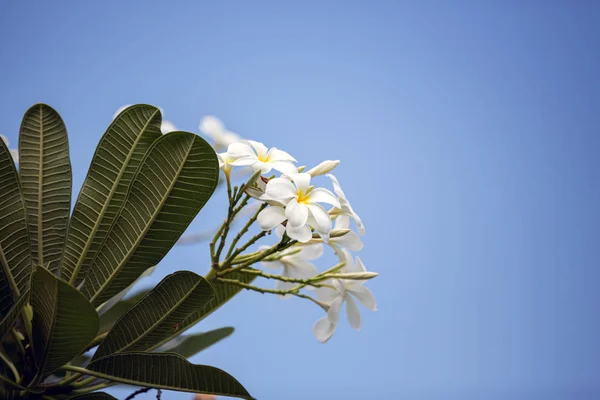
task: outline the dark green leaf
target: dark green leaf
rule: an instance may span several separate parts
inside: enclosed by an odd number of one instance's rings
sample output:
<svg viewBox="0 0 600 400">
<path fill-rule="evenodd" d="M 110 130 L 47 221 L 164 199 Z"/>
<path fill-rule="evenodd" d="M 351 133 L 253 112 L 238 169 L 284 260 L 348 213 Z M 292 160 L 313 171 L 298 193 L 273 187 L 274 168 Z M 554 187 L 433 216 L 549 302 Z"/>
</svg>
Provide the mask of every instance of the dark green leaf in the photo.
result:
<svg viewBox="0 0 600 400">
<path fill-rule="evenodd" d="M 208 316 L 242 290 L 240 287 L 217 282 L 211 282 L 214 290 L 215 296 L 213 300 L 203 309 L 192 314 L 179 325 L 180 330 L 174 333 L 164 340 L 156 345 L 155 349 L 166 343 Z M 233 272 L 226 277 L 245 283 L 250 283 L 257 277 L 249 274 L 244 274 L 237 272 Z"/>
<path fill-rule="evenodd" d="M 64 247 L 71 203 L 71 189 L 72 177 L 67 132 L 64 122 L 56 111 L 46 104 L 35 104 L 25 114 L 20 128 L 19 145 L 19 166 L 22 183 L 22 190 L 27 209 L 27 219 L 31 241 L 31 251 L 34 264 L 44 266 L 54 273 L 58 270 Z"/>
<path fill-rule="evenodd" d="M 140 353 L 122 353 L 101 358 L 93 362 L 88 366 L 86 374 L 130 385 L 143 386 L 163 389 L 252 399 L 250 395 L 240 383 L 230 375 L 215 367 L 191 364 L 184 358 L 177 354 L 166 353 L 162 354 Z"/>
<path fill-rule="evenodd" d="M 39 370 L 37 377 L 38 381 L 68 362 L 83 351 L 96 335 L 99 325 L 97 313 L 86 298 L 77 290 L 65 282 L 57 278 L 44 268 L 37 266 L 32 276 L 30 301 L 33 309 L 33 337 L 35 358 Z"/>
<path fill-rule="evenodd" d="M 85 181 L 76 203 L 71 220 L 61 271 L 61 277 L 77 286 L 84 278 L 91 263 L 106 237 L 113 222 L 124 204 L 131 181 L 142 159 L 153 142 L 161 136 L 161 112 L 155 107 L 147 105 L 136 105 L 126 109 L 113 121 L 100 141 L 93 158 Z"/>
<path fill-rule="evenodd" d="M 218 163 L 215 151 L 199 135 L 183 132 L 173 132 L 159 138 L 151 147 L 133 179 L 128 197 L 91 266 L 81 291 L 97 306 L 108 300 L 135 281 L 146 269 L 157 264 L 167 253 L 211 196 L 216 186 L 218 175 Z"/>
<path fill-rule="evenodd" d="M 0 262 L 3 272 L 0 276 L 0 295 L 2 302 L 0 309 L 6 311 L 12 304 L 12 300 L 18 298 L 22 292 L 28 288 L 32 265 L 29 238 L 27 226 L 25 207 L 21 192 L 18 174 L 11 155 L 4 141 L 0 139 Z M 12 293 L 13 299 L 8 298 L 7 283 Z"/>
<path fill-rule="evenodd" d="M 94 355 L 94 359 L 119 352 L 144 351 L 151 349 L 178 330 L 180 323 L 193 313 L 204 308 L 214 296 L 211 285 L 203 277 L 188 271 L 179 271 L 166 277 L 147 295 L 124 314 L 110 331 Z"/>
<path fill-rule="evenodd" d="M 119 301 L 107 310 L 107 311 L 100 315 L 100 325 L 99 334 L 109 331 L 114 325 L 121 316 L 142 298 L 151 290 L 149 289 L 143 289 L 136 293 L 131 296 Z"/>
<path fill-rule="evenodd" d="M 225 327 L 207 332 L 188 335 L 183 335 L 175 338 L 156 351 L 165 351 L 179 354 L 185 358 L 189 358 L 199 353 L 214 344 L 231 335 L 234 331 L 234 327 Z"/>
<path fill-rule="evenodd" d="M 1 320 L 0 325 L 0 344 L 5 336 L 13 327 L 16 321 L 20 314 L 23 307 L 26 303 L 28 299 L 28 292 L 24 292 L 21 296 L 8 312 L 5 317 Z"/>
</svg>

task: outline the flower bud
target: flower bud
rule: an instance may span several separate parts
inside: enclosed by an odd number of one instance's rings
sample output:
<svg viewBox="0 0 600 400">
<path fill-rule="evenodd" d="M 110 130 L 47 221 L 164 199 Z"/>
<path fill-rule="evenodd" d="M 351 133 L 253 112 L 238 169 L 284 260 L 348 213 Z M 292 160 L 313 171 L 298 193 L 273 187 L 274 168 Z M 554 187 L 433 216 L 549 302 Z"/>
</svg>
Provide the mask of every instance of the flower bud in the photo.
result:
<svg viewBox="0 0 600 400">
<path fill-rule="evenodd" d="M 337 273 L 327 274 L 323 277 L 330 278 L 340 279 L 357 280 L 366 280 L 374 278 L 378 276 L 378 273 L 372 272 L 358 272 L 354 273 Z"/>
<path fill-rule="evenodd" d="M 331 160 L 327 160 L 320 163 L 320 164 L 309 170 L 306 172 L 309 174 L 313 177 L 326 174 L 330 172 L 337 167 L 337 165 L 341 162 L 338 160 L 333 161 Z"/>
</svg>

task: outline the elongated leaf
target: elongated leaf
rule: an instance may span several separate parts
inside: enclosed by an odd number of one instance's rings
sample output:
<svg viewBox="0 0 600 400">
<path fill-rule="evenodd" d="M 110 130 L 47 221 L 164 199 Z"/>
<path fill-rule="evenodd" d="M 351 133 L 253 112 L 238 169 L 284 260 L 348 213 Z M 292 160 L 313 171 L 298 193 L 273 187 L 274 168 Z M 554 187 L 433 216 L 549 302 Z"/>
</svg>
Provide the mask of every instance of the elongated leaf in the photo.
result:
<svg viewBox="0 0 600 400">
<path fill-rule="evenodd" d="M 27 209 L 27 219 L 31 240 L 31 250 L 34 265 L 43 265 L 53 272 L 57 272 L 64 247 L 71 203 L 71 195 L 72 175 L 66 126 L 59 114 L 47 104 L 35 104 L 25 114 L 20 128 L 19 145 L 19 164 L 23 195 Z"/>
<path fill-rule="evenodd" d="M 231 335 L 234 331 L 234 327 L 226 327 L 202 333 L 181 336 L 177 337 L 157 350 L 157 352 L 170 352 L 178 354 L 186 358 L 189 358 L 199 353 L 207 348 Z"/>
<path fill-rule="evenodd" d="M 37 267 L 32 275 L 31 302 L 33 309 L 33 337 L 35 357 L 39 372 L 37 376 L 38 382 L 82 352 L 95 336 L 98 330 L 98 316 L 95 310 L 84 296 L 73 287 L 54 276 L 48 271 L 42 267 Z"/>
<path fill-rule="evenodd" d="M 126 384 L 172 390 L 253 399 L 240 383 L 230 375 L 215 367 L 191 364 L 184 358 L 177 354 L 167 353 L 162 354 L 140 353 L 124 353 L 103 357 L 93 362 L 88 366 L 86 374 L 115 381 Z"/>
<path fill-rule="evenodd" d="M 30 245 L 26 217 L 25 206 L 21 192 L 18 174 L 9 151 L 4 141 L 0 139 L 0 262 L 3 272 L 0 278 L 0 293 L 3 303 L 10 301 L 7 305 L 0 305 L 0 309 L 11 306 L 12 300 L 6 298 L 8 292 L 6 286 L 7 282 L 14 299 L 18 298 L 20 294 L 28 288 L 32 265 Z"/>
<path fill-rule="evenodd" d="M 171 335 L 179 329 L 178 325 L 193 313 L 204 308 L 214 296 L 212 287 L 203 277 L 188 271 L 179 271 L 166 277 L 147 295 L 123 315 L 111 330 L 99 347 L 93 359 L 120 352 L 144 351 L 149 349 Z"/>
<path fill-rule="evenodd" d="M 124 313 L 128 310 L 142 298 L 149 293 L 150 289 L 143 289 L 133 295 L 132 296 L 119 301 L 104 313 L 100 315 L 100 323 L 99 334 L 101 334 L 109 331 Z"/>
<path fill-rule="evenodd" d="M 111 225 L 123 206 L 131 181 L 139 165 L 152 143 L 161 136 L 161 116 L 158 108 L 148 105 L 136 105 L 126 109 L 113 121 L 100 141 L 93 158 L 85 181 L 76 203 L 71 220 L 61 271 L 61 277 L 77 286 L 81 283 L 95 256 L 105 239 Z"/>
<path fill-rule="evenodd" d="M 68 398 L 68 400 L 117 400 L 116 398 L 104 392 L 92 392 L 94 393 L 90 393 L 78 395 L 71 397 Z"/>
<path fill-rule="evenodd" d="M 121 301 L 134 286 L 142 279 L 149 276 L 153 273 L 157 266 L 155 266 L 148 269 L 139 277 L 131 284 L 116 295 L 104 303 L 102 305 L 98 311 L 99 315 L 104 314 L 107 310 L 111 309 L 114 305 Z"/>
<path fill-rule="evenodd" d="M 168 251 L 172 247 L 213 193 L 216 186 L 218 174 L 218 164 L 216 154 L 207 142 L 195 134 L 183 132 L 173 132 L 159 138 L 148 152 L 133 180 L 128 197 L 107 238 L 99 250 L 86 278 L 82 290 L 95 306 L 102 304 L 135 281 L 146 269 L 159 263 Z"/>
<path fill-rule="evenodd" d="M 5 336 L 13 327 L 15 323 L 21 312 L 22 307 L 24 306 L 28 299 L 28 292 L 24 292 L 21 296 L 17 301 L 12 307 L 6 315 L 0 322 L 0 344 Z"/>
<path fill-rule="evenodd" d="M 150 350 L 153 350 L 163 345 L 193 326 L 205 318 L 224 304 L 242 290 L 240 287 L 216 282 L 211 282 L 215 295 L 212 301 L 202 310 L 193 313 L 180 324 L 179 325 L 179 331 L 174 333 L 156 345 Z M 245 283 L 250 283 L 255 279 L 255 275 L 244 274 L 237 272 L 233 272 L 226 277 Z"/>
<path fill-rule="evenodd" d="M 3 318 L 9 311 L 14 304 L 14 300 L 13 295 L 11 289 L 9 280 L 3 267 L 0 270 L 0 318 Z"/>
</svg>

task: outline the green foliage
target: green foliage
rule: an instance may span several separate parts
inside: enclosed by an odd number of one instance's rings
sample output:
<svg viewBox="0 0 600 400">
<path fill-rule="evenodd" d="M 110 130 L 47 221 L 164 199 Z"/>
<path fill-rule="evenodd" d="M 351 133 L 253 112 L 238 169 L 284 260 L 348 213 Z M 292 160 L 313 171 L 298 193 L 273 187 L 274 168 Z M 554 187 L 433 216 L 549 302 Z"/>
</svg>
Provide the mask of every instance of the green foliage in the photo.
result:
<svg viewBox="0 0 600 400">
<path fill-rule="evenodd" d="M 210 198 L 217 186 L 219 170 L 215 151 L 196 134 L 180 131 L 162 135 L 160 110 L 150 105 L 132 105 L 115 118 L 100 141 L 91 163 L 87 176 L 70 217 L 72 176 L 66 127 L 59 114 L 47 104 L 36 104 L 24 114 L 19 141 L 20 162 L 18 171 L 4 142 L 0 140 L 0 399 L 109 400 L 115 398 L 99 390 L 117 384 L 248 398 L 252 397 L 233 377 L 214 367 L 191 364 L 185 359 L 230 335 L 234 328 L 224 328 L 209 332 L 178 337 L 184 331 L 216 309 L 241 289 L 216 282 L 214 287 L 208 280 L 192 272 L 182 271 L 167 276 L 154 289 L 142 291 L 130 297 L 122 297 L 142 275 L 160 262 Z"/>
</svg>

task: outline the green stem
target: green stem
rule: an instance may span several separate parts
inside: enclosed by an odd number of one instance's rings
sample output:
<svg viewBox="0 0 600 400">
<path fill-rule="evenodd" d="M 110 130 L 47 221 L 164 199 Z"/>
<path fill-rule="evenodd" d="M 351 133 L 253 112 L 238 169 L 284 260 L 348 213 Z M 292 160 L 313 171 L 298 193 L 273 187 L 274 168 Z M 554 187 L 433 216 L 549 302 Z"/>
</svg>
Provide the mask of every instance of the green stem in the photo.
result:
<svg viewBox="0 0 600 400">
<path fill-rule="evenodd" d="M 10 369 L 15 378 L 15 382 L 17 385 L 21 383 L 21 377 L 17 369 L 10 359 L 4 354 L 3 349 L 4 348 L 0 347 L 0 360 L 2 360 Z"/>
<path fill-rule="evenodd" d="M 284 277 L 280 275 L 265 273 L 259 270 L 253 269 L 244 269 L 239 271 L 241 273 L 253 275 L 261 277 L 268 279 L 272 279 L 290 283 L 297 283 L 318 288 L 321 287 L 333 287 L 329 285 L 317 283 L 324 278 L 317 276 L 309 279 Z"/>
<path fill-rule="evenodd" d="M 257 219 L 260 212 L 266 208 L 268 204 L 264 202 L 258 209 L 254 214 L 247 222 L 244 226 L 238 233 L 233 240 L 227 253 L 226 258 L 229 262 L 237 256 L 241 254 L 248 246 L 237 249 L 235 247 L 243 235 L 248 232 L 249 229 Z"/>
<path fill-rule="evenodd" d="M 246 268 L 257 262 L 258 262 L 271 255 L 275 253 L 287 249 L 298 242 L 294 240 L 288 241 L 282 240 L 281 242 L 259 253 L 256 257 L 252 258 L 245 262 L 237 266 L 224 269 L 224 270 L 217 272 L 216 276 L 220 277 L 224 276 L 230 273 L 238 271 Z M 263 234 L 263 237 L 266 231 L 262 231 L 259 235 Z M 224 264 L 225 267 L 229 264 Z"/>
<path fill-rule="evenodd" d="M 259 287 L 244 283 L 240 281 L 231 279 L 221 278 L 217 278 L 217 280 L 223 283 L 234 285 L 245 289 L 255 291 L 264 294 L 268 293 L 271 294 L 275 294 L 284 296 L 287 295 L 292 295 L 301 298 L 307 299 L 313 302 L 318 305 L 326 311 L 327 311 L 329 307 L 328 305 L 317 300 L 310 296 L 298 292 L 300 289 L 306 286 L 306 284 L 299 285 L 291 289 L 287 290 L 268 289 Z"/>
</svg>

